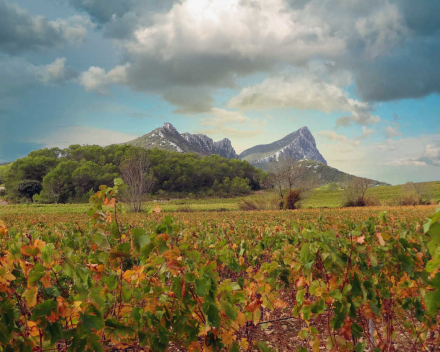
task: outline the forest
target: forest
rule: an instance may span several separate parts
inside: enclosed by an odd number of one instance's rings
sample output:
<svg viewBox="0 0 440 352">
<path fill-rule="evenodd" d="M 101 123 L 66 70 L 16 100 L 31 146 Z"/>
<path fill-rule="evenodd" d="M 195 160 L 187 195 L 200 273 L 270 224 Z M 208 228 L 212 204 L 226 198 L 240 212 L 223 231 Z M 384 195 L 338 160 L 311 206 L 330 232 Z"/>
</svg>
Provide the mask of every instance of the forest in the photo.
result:
<svg viewBox="0 0 440 352">
<path fill-rule="evenodd" d="M 101 184 L 112 185 L 114 179 L 121 176 L 121 167 L 130 159 L 144 158 L 147 162 L 145 166 L 144 174 L 152 179 L 150 192 L 152 197 L 172 198 L 187 197 L 205 197 L 209 196 L 224 197 L 249 194 L 253 190 L 258 190 L 262 181 L 267 177 L 265 173 L 246 162 L 235 159 L 230 160 L 214 155 L 202 157 L 196 154 L 184 154 L 156 149 L 148 150 L 126 145 L 112 145 L 106 147 L 72 145 L 65 149 L 55 148 L 34 151 L 10 164 L 0 167 L 0 185 L 4 183 L 7 200 L 13 202 L 62 203 L 79 202 L 88 202 L 90 196 L 96 192 Z"/>
</svg>

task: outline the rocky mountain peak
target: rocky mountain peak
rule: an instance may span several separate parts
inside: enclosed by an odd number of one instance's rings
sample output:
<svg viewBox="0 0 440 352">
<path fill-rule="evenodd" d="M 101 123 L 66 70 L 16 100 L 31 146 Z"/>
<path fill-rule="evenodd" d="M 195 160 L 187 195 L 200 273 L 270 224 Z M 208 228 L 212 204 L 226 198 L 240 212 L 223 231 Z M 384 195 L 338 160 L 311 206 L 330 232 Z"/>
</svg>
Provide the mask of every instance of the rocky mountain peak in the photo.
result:
<svg viewBox="0 0 440 352">
<path fill-rule="evenodd" d="M 259 145 L 246 150 L 240 154 L 239 158 L 246 160 L 252 164 L 258 166 L 276 161 L 283 157 L 290 157 L 297 160 L 301 160 L 305 159 L 314 160 L 326 164 L 328 164 L 316 147 L 316 143 L 314 138 L 308 127 L 305 126 L 296 131 L 291 133 L 283 138 L 270 144 L 264 145 Z"/>
<path fill-rule="evenodd" d="M 170 123 L 164 123 L 163 128 L 168 131 L 174 134 L 179 134 L 179 133 L 175 127 Z"/>
</svg>

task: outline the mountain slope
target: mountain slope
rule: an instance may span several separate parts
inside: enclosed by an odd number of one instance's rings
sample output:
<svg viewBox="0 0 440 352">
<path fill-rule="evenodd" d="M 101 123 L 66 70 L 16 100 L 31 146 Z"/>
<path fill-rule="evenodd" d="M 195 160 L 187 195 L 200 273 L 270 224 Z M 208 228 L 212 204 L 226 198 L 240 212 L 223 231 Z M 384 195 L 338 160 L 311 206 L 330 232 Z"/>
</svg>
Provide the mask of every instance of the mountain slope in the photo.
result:
<svg viewBox="0 0 440 352">
<path fill-rule="evenodd" d="M 165 123 L 163 127 L 158 128 L 149 133 L 142 136 L 125 144 L 141 147 L 147 149 L 157 148 L 175 152 L 188 153 L 195 153 L 205 155 L 217 154 L 221 156 L 229 159 L 238 157 L 232 145 L 230 140 L 226 138 L 220 141 L 215 142 L 207 136 L 202 134 L 192 134 L 188 133 L 180 134 L 171 123 Z"/>
<path fill-rule="evenodd" d="M 307 183 L 312 183 L 315 187 L 319 187 L 333 183 L 344 185 L 348 184 L 352 178 L 356 177 L 356 176 L 343 172 L 335 168 L 329 166 L 325 164 L 314 160 L 309 159 L 307 160 L 302 160 L 298 162 L 298 167 L 304 167 L 307 171 L 303 175 L 300 180 L 298 180 L 295 186 L 301 186 Z M 370 185 L 373 186 L 387 185 L 389 184 L 370 179 Z"/>
<path fill-rule="evenodd" d="M 266 164 L 279 160 L 280 157 L 289 157 L 297 160 L 308 159 L 315 160 L 324 164 L 328 164 L 317 148 L 315 140 L 308 127 L 304 127 L 292 133 L 291 133 L 283 138 L 270 144 L 262 145 L 258 145 L 244 151 L 239 156 L 239 158 L 247 161 L 255 166 L 265 169 Z"/>
</svg>

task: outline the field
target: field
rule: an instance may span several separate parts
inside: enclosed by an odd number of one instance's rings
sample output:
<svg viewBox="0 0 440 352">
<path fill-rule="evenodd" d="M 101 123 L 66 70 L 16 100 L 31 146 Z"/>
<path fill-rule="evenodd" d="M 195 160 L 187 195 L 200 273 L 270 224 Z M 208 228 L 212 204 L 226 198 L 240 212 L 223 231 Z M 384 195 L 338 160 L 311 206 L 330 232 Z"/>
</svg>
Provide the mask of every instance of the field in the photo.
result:
<svg viewBox="0 0 440 352">
<path fill-rule="evenodd" d="M 86 214 L 86 205 L 68 205 L 64 207 L 4 207 L 0 216 L 0 241 L 3 255 L 0 259 L 0 351 L 122 351 L 130 347 L 132 351 L 357 351 L 429 351 L 440 343 L 437 320 L 440 303 L 440 254 L 437 248 L 440 242 L 440 212 L 427 223 L 427 217 L 435 213 L 435 206 L 337 209 L 316 209 L 293 211 L 270 211 L 174 212 L 170 218 L 156 203 L 150 213 L 124 213 L 114 199 L 117 188 L 100 190 Z"/>
</svg>

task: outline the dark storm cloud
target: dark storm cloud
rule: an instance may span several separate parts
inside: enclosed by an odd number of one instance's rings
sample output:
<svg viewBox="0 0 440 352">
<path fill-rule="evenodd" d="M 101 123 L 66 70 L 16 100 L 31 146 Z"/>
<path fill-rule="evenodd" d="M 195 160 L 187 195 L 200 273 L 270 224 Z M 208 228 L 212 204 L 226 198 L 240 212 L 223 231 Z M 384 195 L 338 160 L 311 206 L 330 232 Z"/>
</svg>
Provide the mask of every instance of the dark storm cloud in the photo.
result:
<svg viewBox="0 0 440 352">
<path fill-rule="evenodd" d="M 42 16 L 31 16 L 26 10 L 22 9 L 17 5 L 7 0 L 0 0 L 0 50 L 10 54 L 16 54 L 25 51 L 32 51 L 50 48 L 70 43 L 77 43 L 83 41 L 87 33 L 87 28 L 91 26 L 91 22 L 81 16 L 77 16 L 66 19 L 51 21 Z"/>
</svg>

